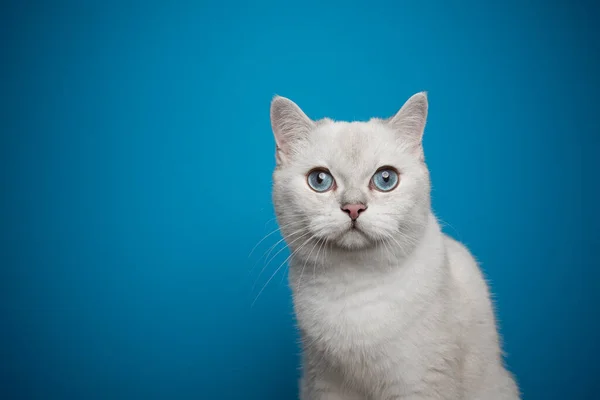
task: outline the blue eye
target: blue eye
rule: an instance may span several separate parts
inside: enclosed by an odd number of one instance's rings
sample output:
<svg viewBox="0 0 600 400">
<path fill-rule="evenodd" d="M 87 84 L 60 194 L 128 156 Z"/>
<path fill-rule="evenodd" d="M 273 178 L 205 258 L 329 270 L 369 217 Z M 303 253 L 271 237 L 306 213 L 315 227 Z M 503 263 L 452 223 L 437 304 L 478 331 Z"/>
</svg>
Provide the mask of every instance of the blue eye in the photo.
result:
<svg viewBox="0 0 600 400">
<path fill-rule="evenodd" d="M 317 192 L 325 192 L 332 188 L 334 180 L 331 174 L 323 170 L 313 170 L 308 176 L 307 180 L 308 184 L 311 188 Z"/>
<path fill-rule="evenodd" d="M 372 179 L 372 183 L 375 188 L 380 191 L 387 192 L 395 189 L 398 184 L 399 178 L 398 173 L 394 170 L 390 168 L 385 168 L 378 171 L 373 175 Z"/>
</svg>

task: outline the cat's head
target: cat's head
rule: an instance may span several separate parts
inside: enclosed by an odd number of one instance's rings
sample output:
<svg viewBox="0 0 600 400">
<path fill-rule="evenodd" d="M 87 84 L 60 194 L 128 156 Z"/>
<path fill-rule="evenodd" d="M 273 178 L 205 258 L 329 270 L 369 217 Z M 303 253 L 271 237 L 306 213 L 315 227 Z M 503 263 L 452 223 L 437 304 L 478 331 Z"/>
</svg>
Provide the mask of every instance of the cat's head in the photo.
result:
<svg viewBox="0 0 600 400">
<path fill-rule="evenodd" d="M 271 123 L 275 138 L 277 165 L 273 175 L 274 183 L 273 199 L 280 228 L 290 247 L 294 248 L 320 240 L 342 249 L 357 250 L 374 247 L 380 242 L 395 243 L 409 248 L 415 240 L 415 235 L 424 225 L 430 210 L 430 187 L 428 171 L 424 162 L 422 139 L 427 116 L 428 103 L 426 93 L 418 93 L 411 97 L 395 115 L 387 120 L 373 119 L 367 122 L 337 122 L 327 119 L 313 121 L 292 101 L 282 97 L 275 97 L 271 104 Z"/>
</svg>

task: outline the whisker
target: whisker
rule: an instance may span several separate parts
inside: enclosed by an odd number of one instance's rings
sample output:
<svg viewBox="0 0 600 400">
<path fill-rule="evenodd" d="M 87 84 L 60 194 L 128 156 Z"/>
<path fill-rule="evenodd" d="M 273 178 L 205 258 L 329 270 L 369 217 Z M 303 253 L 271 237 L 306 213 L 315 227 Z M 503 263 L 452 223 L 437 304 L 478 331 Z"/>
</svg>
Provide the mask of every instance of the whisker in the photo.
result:
<svg viewBox="0 0 600 400">
<path fill-rule="evenodd" d="M 317 252 L 316 256 L 315 261 L 313 264 L 313 281 L 316 277 L 316 268 L 319 258 L 320 253 L 322 249 L 323 249 L 327 242 L 327 238 L 323 238 L 322 244 L 320 246 Z"/>
<path fill-rule="evenodd" d="M 398 247 L 402 252 L 403 250 L 403 248 L 401 244 L 395 239 L 393 235 L 390 234 L 389 237 L 389 239 L 393 241 Z"/>
<path fill-rule="evenodd" d="M 269 264 L 275 259 L 275 257 L 288 247 L 290 245 L 308 235 L 310 235 L 310 231 L 309 231 L 307 232 L 306 232 L 289 243 L 288 246 L 285 246 L 278 251 L 278 252 L 274 254 L 264 266 L 261 270 L 253 286 L 253 291 L 260 277 Z"/>
<path fill-rule="evenodd" d="M 381 246 L 379 248 L 381 254 L 382 260 L 383 262 L 386 256 L 385 251 L 385 249 L 383 243 L 384 237 L 380 236 L 377 241 L 377 243 L 381 244 Z"/>
<path fill-rule="evenodd" d="M 449 223 L 445 221 L 438 217 L 437 218 L 438 220 L 442 226 L 447 226 L 451 228 L 457 235 L 457 239 L 460 241 L 462 241 L 462 237 L 459 231 L 453 226 Z"/>
<path fill-rule="evenodd" d="M 252 249 L 249 254 L 247 258 L 250 258 L 253 253 L 255 250 L 262 242 L 273 234 L 279 231 L 280 231 L 281 228 L 277 228 L 263 237 Z"/>
<path fill-rule="evenodd" d="M 289 269 L 289 265 L 287 265 L 283 274 L 282 273 L 282 277 L 279 283 L 279 287 L 280 286 L 284 283 L 283 282 L 287 275 L 288 277 Z"/>
<path fill-rule="evenodd" d="M 250 275 L 254 270 L 256 266 L 263 258 L 268 259 L 273 250 L 282 242 L 287 238 L 282 238 L 279 240 L 263 253 L 261 257 L 256 260 L 249 272 Z M 288 239 L 303 231 L 304 227 L 288 235 Z"/>
<path fill-rule="evenodd" d="M 393 253 L 388 246 L 388 240 L 389 240 L 387 236 L 384 236 L 384 240 L 383 238 L 382 243 L 384 246 L 387 254 L 388 260 L 388 261 L 393 259 Z"/>
<path fill-rule="evenodd" d="M 295 254 L 301 249 L 308 243 L 309 243 L 313 236 L 311 235 L 312 236 L 308 239 L 299 247 L 288 256 L 280 265 L 271 276 L 267 281 L 258 294 L 254 300 L 251 305 L 251 307 L 254 305 L 262 293 L 268 285 L 273 278 L 285 263 Z"/>
<path fill-rule="evenodd" d="M 302 268 L 300 276 L 298 281 L 297 288 L 298 290 L 300 287 L 300 282 L 301 282 L 304 271 L 305 268 L 307 263 L 310 258 L 310 256 L 319 243 L 320 239 L 316 241 L 315 244 L 311 250 L 306 258 L 305 262 Z"/>
<path fill-rule="evenodd" d="M 308 234 L 310 234 L 310 231 L 308 231 L 306 232 L 300 236 L 295 238 L 294 240 L 289 243 L 287 243 L 286 247 L 288 247 L 300 239 L 304 237 Z M 267 263 L 267 265 L 282 251 L 286 248 L 285 247 L 281 249 L 271 257 Z M 300 233 L 306 229 L 303 228 L 298 231 L 295 232 Z M 267 257 L 268 259 L 268 254 Z"/>
<path fill-rule="evenodd" d="M 283 228 L 293 225 L 303 222 L 305 222 L 302 220 L 300 221 L 294 221 L 292 222 L 279 227 L 266 235 L 254 246 L 248 256 L 249 259 L 250 257 L 259 245 L 266 239 Z"/>
<path fill-rule="evenodd" d="M 286 213 L 285 217 L 306 217 L 304 213 L 296 213 L 290 214 Z M 265 222 L 265 228 L 267 224 L 272 221 L 277 220 L 277 216 L 274 217 L 270 219 Z"/>
</svg>

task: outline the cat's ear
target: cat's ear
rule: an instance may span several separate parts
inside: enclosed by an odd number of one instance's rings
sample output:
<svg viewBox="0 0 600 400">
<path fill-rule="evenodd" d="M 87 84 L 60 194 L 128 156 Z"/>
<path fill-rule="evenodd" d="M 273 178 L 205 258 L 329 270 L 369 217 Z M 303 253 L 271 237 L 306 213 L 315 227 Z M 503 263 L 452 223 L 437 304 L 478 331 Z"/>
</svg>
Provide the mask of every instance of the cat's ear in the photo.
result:
<svg viewBox="0 0 600 400">
<path fill-rule="evenodd" d="M 276 96 L 272 99 L 270 111 L 271 124 L 276 144 L 276 154 L 277 164 L 281 164 L 288 159 L 295 145 L 307 138 L 315 125 L 313 121 L 292 101 L 284 97 Z"/>
<path fill-rule="evenodd" d="M 420 92 L 412 96 L 393 117 L 386 121 L 398 134 L 402 139 L 408 142 L 410 146 L 420 153 L 421 157 L 423 156 L 422 147 L 422 140 L 427 118 L 428 110 L 428 101 L 426 92 Z"/>
</svg>

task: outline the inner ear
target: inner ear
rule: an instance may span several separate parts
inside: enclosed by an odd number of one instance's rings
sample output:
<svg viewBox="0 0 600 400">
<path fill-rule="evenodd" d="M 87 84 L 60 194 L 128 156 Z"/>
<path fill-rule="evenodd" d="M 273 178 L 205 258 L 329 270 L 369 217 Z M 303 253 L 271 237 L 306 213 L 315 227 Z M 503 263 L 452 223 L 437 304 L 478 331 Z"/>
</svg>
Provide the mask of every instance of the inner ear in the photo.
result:
<svg viewBox="0 0 600 400">
<path fill-rule="evenodd" d="M 393 117 L 388 120 L 388 124 L 395 130 L 400 137 L 407 139 L 415 145 L 421 145 L 428 113 L 428 101 L 426 92 L 420 92 L 409 98 L 398 112 Z"/>
<path fill-rule="evenodd" d="M 295 145 L 299 142 L 307 138 L 310 133 L 314 128 L 315 124 L 294 102 L 286 98 L 279 96 L 275 96 L 271 103 L 270 115 L 272 128 L 277 148 L 276 158 L 278 164 L 284 161 L 291 153 Z"/>
</svg>

